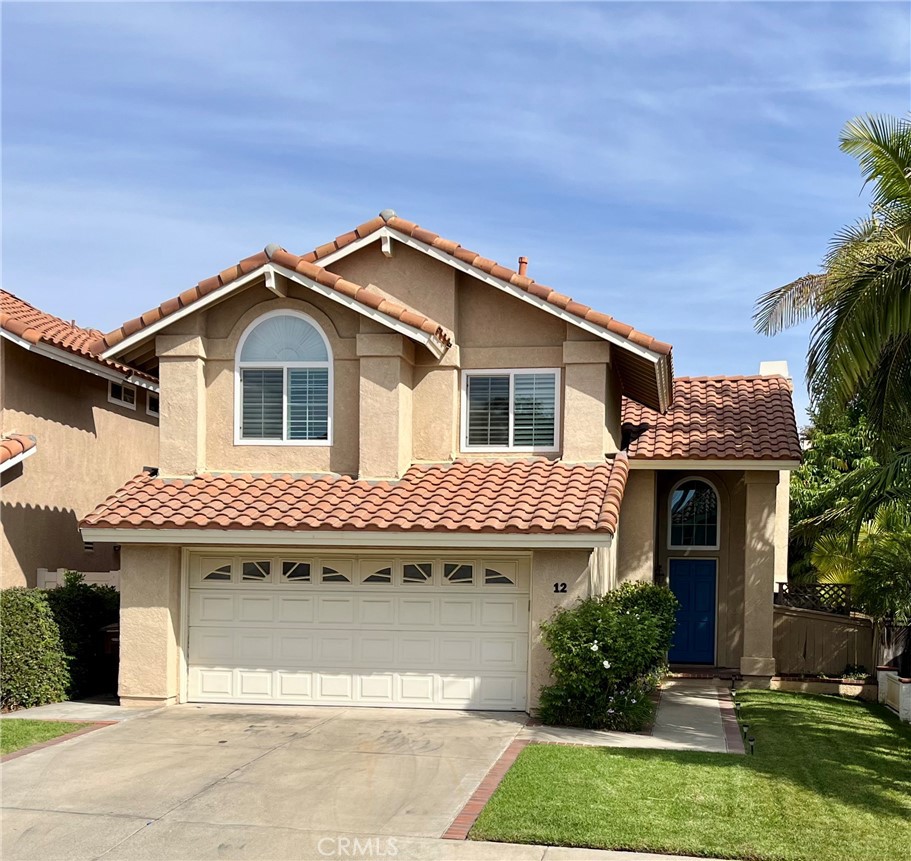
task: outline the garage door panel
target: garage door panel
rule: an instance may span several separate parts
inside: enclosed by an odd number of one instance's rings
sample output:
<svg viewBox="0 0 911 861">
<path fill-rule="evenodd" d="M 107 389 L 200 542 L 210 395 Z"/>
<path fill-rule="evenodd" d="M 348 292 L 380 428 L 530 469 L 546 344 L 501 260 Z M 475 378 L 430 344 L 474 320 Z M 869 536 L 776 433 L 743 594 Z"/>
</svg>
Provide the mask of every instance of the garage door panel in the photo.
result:
<svg viewBox="0 0 911 861">
<path fill-rule="evenodd" d="M 290 596 L 278 595 L 278 614 L 277 621 L 281 623 L 312 623 L 314 619 L 314 599 L 310 596 Z"/>
<path fill-rule="evenodd" d="M 271 594 L 258 595 L 248 594 L 240 594 L 236 596 L 237 610 L 237 621 L 247 623 L 260 623 L 265 622 L 270 623 L 274 621 L 274 600 Z"/>
<path fill-rule="evenodd" d="M 440 624 L 446 626 L 471 627 L 475 625 L 477 616 L 476 612 L 477 602 L 474 598 L 457 599 L 445 597 L 440 600 Z"/>
<path fill-rule="evenodd" d="M 527 677 L 528 625 L 527 573 L 517 564 L 501 564 L 497 571 L 507 578 L 517 578 L 516 584 L 491 579 L 485 572 L 491 565 L 475 566 L 474 584 L 404 580 L 400 563 L 393 563 L 391 579 L 383 583 L 255 582 L 221 581 L 191 585 L 189 600 L 188 685 L 190 701 L 217 702 L 395 706 L 438 708 L 525 709 Z"/>
<path fill-rule="evenodd" d="M 360 596 L 358 604 L 358 623 L 369 625 L 383 625 L 390 626 L 395 623 L 395 607 L 396 601 L 391 597 Z"/>
<path fill-rule="evenodd" d="M 350 624 L 354 622 L 354 598 L 349 596 L 324 596 L 317 599 L 317 623 L 322 624 L 337 624 L 341 623 Z"/>
<path fill-rule="evenodd" d="M 195 624 L 232 622 L 235 618 L 234 598 L 233 594 L 220 594 L 216 592 L 198 590 L 191 593 L 191 616 Z"/>
</svg>

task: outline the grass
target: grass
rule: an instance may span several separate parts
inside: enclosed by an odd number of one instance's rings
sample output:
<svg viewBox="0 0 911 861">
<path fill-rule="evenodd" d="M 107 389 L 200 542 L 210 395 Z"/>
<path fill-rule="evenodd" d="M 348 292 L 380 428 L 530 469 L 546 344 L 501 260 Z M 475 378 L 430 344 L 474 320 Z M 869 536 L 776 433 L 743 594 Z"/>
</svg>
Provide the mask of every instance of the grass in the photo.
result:
<svg viewBox="0 0 911 861">
<path fill-rule="evenodd" d="M 2 719 L 0 723 L 0 754 L 7 754 L 78 730 L 90 725 L 89 723 L 79 723 L 26 719 Z"/>
<path fill-rule="evenodd" d="M 844 699 L 766 691 L 741 691 L 742 717 L 757 740 L 755 756 L 534 744 L 524 750 L 471 830 L 471 839 L 631 850 L 769 861 L 907 861 L 911 844 L 911 728 L 882 707 Z"/>
</svg>

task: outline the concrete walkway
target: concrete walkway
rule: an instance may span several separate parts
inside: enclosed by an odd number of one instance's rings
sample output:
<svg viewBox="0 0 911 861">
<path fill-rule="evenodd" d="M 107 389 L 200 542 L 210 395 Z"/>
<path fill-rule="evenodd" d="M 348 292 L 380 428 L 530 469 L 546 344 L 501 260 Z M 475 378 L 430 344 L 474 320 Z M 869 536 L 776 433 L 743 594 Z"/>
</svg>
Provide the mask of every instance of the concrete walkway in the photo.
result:
<svg viewBox="0 0 911 861">
<path fill-rule="evenodd" d="M 115 698 L 79 701 L 69 701 L 14 711 L 0 716 L 4 720 L 24 719 L 99 722 L 118 722 L 147 714 L 155 709 L 143 709 L 120 706 Z"/>
<path fill-rule="evenodd" d="M 614 732 L 534 725 L 524 728 L 517 738 L 537 742 L 563 743 L 593 746 L 700 751 L 724 754 L 727 750 L 719 699 L 719 691 L 724 692 L 726 687 L 707 680 L 673 680 L 663 684 L 654 726 L 650 734 Z"/>
</svg>

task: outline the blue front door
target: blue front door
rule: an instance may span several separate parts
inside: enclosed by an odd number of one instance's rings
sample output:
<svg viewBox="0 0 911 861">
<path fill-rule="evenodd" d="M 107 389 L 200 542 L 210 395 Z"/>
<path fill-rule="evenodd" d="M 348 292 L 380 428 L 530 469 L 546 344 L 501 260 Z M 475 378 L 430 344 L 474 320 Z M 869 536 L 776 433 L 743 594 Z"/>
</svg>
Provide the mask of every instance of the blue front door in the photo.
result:
<svg viewBox="0 0 911 861">
<path fill-rule="evenodd" d="M 671 559 L 669 563 L 669 585 L 680 605 L 676 615 L 676 629 L 669 657 L 670 663 L 698 663 L 715 664 L 716 568 L 716 561 L 711 559 Z"/>
</svg>

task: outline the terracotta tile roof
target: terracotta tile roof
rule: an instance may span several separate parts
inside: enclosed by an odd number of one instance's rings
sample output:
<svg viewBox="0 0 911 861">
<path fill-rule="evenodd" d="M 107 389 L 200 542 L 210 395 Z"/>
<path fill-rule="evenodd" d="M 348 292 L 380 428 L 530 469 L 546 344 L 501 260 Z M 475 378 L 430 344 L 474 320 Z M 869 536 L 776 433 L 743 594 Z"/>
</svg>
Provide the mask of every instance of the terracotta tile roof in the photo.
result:
<svg viewBox="0 0 911 861">
<path fill-rule="evenodd" d="M 270 262 L 296 272 L 352 300 L 432 336 L 447 349 L 452 343 L 451 336 L 440 324 L 373 287 L 365 287 L 342 278 L 305 258 L 291 253 L 276 245 L 268 245 L 265 250 L 249 257 L 198 284 L 106 334 L 99 333 L 92 348 L 103 353 L 137 332 L 194 303 L 216 290 L 233 282 Z"/>
<path fill-rule="evenodd" d="M 800 460 L 801 452 L 790 386 L 785 378 L 778 376 L 733 376 L 727 377 L 677 378 L 674 383 L 675 401 L 667 413 L 661 414 L 629 399 L 624 399 L 622 417 L 625 433 L 631 433 L 633 438 L 629 448 L 630 457 L 636 459 L 677 459 Z"/>
<path fill-rule="evenodd" d="M 628 459 L 622 454 L 613 461 L 592 465 L 543 460 L 519 461 L 457 461 L 449 465 L 412 466 L 399 481 L 370 482 L 337 475 L 318 476 L 210 474 L 189 478 L 161 478 L 145 474 L 135 477 L 83 520 L 81 527 L 129 529 L 248 529 L 435 532 L 528 533 L 614 532 L 628 472 Z"/>
<path fill-rule="evenodd" d="M 35 436 L 31 435 L 15 434 L 10 434 L 0 437 L 0 464 L 3 464 L 12 459 L 30 450 L 35 448 L 37 444 Z"/>
<path fill-rule="evenodd" d="M 509 284 L 570 314 L 616 335 L 657 355 L 657 364 L 628 351 L 618 351 L 612 363 L 619 374 L 625 393 L 654 408 L 666 407 L 673 399 L 672 381 L 673 377 L 672 346 L 575 300 L 512 269 L 500 264 L 399 216 L 390 210 L 384 210 L 380 215 L 320 246 L 304 256 L 304 260 L 316 262 L 386 227 L 449 255 L 462 262 Z"/>
<path fill-rule="evenodd" d="M 506 282 L 571 314 L 607 330 L 651 351 L 664 355 L 671 354 L 672 346 L 657 339 L 588 306 L 578 302 L 550 287 L 541 284 L 511 268 L 502 265 L 418 225 L 402 218 L 387 210 L 377 217 L 340 236 L 305 255 L 302 259 L 315 262 L 375 232 L 385 226 L 441 251 L 496 278 Z"/>
<path fill-rule="evenodd" d="M 95 347 L 102 334 L 99 330 L 82 327 L 40 310 L 18 297 L 6 291 L 0 291 L 0 327 L 31 344 L 44 343 L 102 364 L 127 376 L 134 375 L 157 381 L 154 377 L 117 361 L 102 359 Z"/>
</svg>

